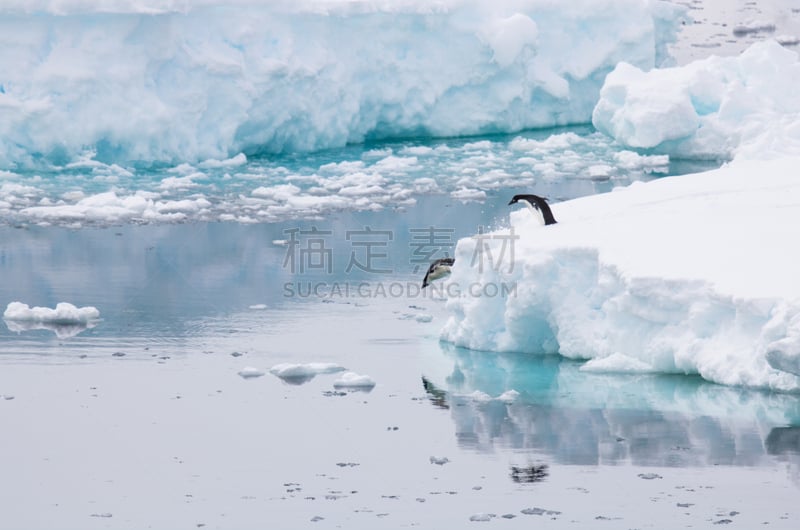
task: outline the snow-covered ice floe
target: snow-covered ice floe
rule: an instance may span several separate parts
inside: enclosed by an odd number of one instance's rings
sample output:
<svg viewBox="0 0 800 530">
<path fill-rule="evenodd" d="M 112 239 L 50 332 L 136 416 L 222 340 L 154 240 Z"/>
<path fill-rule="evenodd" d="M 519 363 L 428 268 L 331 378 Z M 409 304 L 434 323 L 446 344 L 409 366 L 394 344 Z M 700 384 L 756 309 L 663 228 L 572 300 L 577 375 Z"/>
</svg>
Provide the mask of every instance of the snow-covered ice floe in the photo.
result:
<svg viewBox="0 0 800 530">
<path fill-rule="evenodd" d="M 253 367 L 245 367 L 237 373 L 241 378 L 247 379 L 256 378 L 265 375 L 265 373 L 263 370 Z"/>
<path fill-rule="evenodd" d="M 354 372 L 345 372 L 340 378 L 333 382 L 334 388 L 345 388 L 361 390 L 371 390 L 376 384 L 375 380 L 368 375 L 361 375 Z"/>
<path fill-rule="evenodd" d="M 695 373 L 713 382 L 790 391 L 800 391 L 800 284 L 797 266 L 800 256 L 796 242 L 800 220 L 800 156 L 758 161 L 738 160 L 719 170 L 637 184 L 608 193 L 551 205 L 559 224 L 543 226 L 524 208 L 511 213 L 510 224 L 516 236 L 513 259 L 500 260 L 503 245 L 509 242 L 510 228 L 457 242 L 455 267 L 449 280 L 464 285 L 514 285 L 507 296 L 465 296 L 448 299 L 450 316 L 441 333 L 444 340 L 472 349 L 560 354 L 570 358 L 588 359 L 584 369 L 597 371 Z M 483 253 L 476 259 L 476 241 L 483 241 Z"/>
<path fill-rule="evenodd" d="M 315 362 L 311 363 L 284 363 L 278 364 L 269 369 L 270 373 L 291 384 L 302 384 L 311 380 L 316 376 L 322 374 L 329 374 L 341 372 L 345 370 L 345 368 L 335 363 L 330 363 Z"/>
<path fill-rule="evenodd" d="M 55 309 L 44 307 L 31 307 L 18 301 L 9 303 L 2 317 L 10 331 L 19 332 L 30 330 L 43 329 L 51 330 L 60 338 L 66 338 L 74 336 L 83 331 L 96 325 L 100 317 L 100 313 L 97 308 L 90 306 L 79 308 L 72 304 L 64 302 L 56 304 Z"/>
</svg>

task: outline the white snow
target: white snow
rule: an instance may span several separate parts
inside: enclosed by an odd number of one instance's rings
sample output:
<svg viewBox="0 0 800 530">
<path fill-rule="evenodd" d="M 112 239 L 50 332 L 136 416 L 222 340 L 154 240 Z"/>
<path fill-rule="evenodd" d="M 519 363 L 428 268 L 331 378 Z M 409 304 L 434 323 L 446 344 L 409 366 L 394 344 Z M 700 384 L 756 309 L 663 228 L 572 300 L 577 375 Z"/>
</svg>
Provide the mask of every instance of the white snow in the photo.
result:
<svg viewBox="0 0 800 530">
<path fill-rule="evenodd" d="M 248 153 L 308 150 L 341 146 L 367 138 L 410 137 L 421 131 L 438 137 L 518 130 L 588 121 L 604 76 L 622 59 L 647 70 L 666 58 L 666 44 L 673 39 L 684 10 L 664 2 L 572 0 L 568 6 L 541 0 L 502 0 L 490 3 L 465 0 L 387 2 L 383 0 L 222 1 L 218 0 L 5 0 L 0 5 L 0 166 L 11 169 L 45 160 L 60 164 L 77 160 L 89 151 L 102 160 L 127 161 L 199 162 L 202 168 L 236 167 L 246 162 Z"/>
<path fill-rule="evenodd" d="M 32 307 L 18 301 L 14 301 L 9 303 L 2 317 L 8 321 L 23 322 L 33 322 L 59 324 L 85 324 L 100 319 L 100 312 L 96 307 L 88 306 L 79 308 L 70 303 L 64 302 L 58 303 L 54 309 L 46 307 Z"/>
<path fill-rule="evenodd" d="M 3 316 L 4 322 L 10 331 L 18 333 L 26 331 L 44 329 L 54 332 L 59 339 L 66 339 L 72 337 L 87 329 L 94 328 L 100 317 L 99 311 L 94 307 L 90 306 L 78 308 L 72 304 L 64 302 L 56 304 L 55 309 L 37 306 L 32 308 L 22 302 L 16 301 L 8 304 Z"/>
<path fill-rule="evenodd" d="M 623 145 L 636 148 L 648 148 L 677 157 L 712 158 L 726 159 L 735 157 L 760 158 L 773 156 L 777 152 L 791 154 L 800 152 L 800 99 L 795 96 L 800 81 L 800 62 L 797 53 L 771 40 L 754 44 L 737 57 L 710 57 L 681 67 L 647 70 L 622 62 L 607 77 L 592 117 L 594 125 Z"/>
<path fill-rule="evenodd" d="M 525 208 L 510 214 L 516 236 L 515 261 L 498 262 L 503 238 L 482 238 L 488 248 L 481 271 L 481 259 L 473 260 L 476 239 L 466 238 L 458 242 L 451 281 L 466 285 L 516 285 L 509 296 L 465 296 L 448 299 L 447 307 L 451 315 L 442 332 L 443 339 L 473 349 L 561 354 L 575 359 L 591 359 L 586 370 L 651 371 L 698 374 L 713 382 L 792 391 L 800 389 L 800 286 L 797 280 L 797 228 L 800 224 L 800 179 L 796 178 L 800 156 L 757 161 L 741 159 L 719 170 L 635 184 L 615 192 L 552 204 L 557 225 L 541 226 Z M 509 235 L 508 230 L 498 230 L 497 235 Z"/>
<path fill-rule="evenodd" d="M 377 383 L 369 375 L 361 375 L 354 372 L 345 372 L 340 378 L 333 382 L 334 388 L 372 389 Z"/>
<path fill-rule="evenodd" d="M 345 370 L 345 368 L 335 363 L 328 363 L 315 362 L 311 363 L 284 363 L 278 364 L 269 369 L 270 373 L 282 379 L 289 379 L 312 378 L 317 375 L 324 374 L 328 374 L 340 372 Z"/>
<path fill-rule="evenodd" d="M 263 370 L 253 367 L 246 367 L 238 372 L 238 375 L 245 379 L 256 378 L 265 375 L 265 373 Z"/>
</svg>

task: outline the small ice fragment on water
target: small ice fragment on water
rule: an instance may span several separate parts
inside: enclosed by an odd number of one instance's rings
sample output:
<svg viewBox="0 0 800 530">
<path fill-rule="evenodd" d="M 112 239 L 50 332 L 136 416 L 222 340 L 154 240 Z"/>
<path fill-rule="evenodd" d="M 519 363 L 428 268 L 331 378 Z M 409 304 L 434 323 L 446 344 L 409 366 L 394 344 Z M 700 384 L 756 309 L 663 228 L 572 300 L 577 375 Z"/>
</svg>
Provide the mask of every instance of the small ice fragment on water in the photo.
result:
<svg viewBox="0 0 800 530">
<path fill-rule="evenodd" d="M 495 399 L 502 402 L 509 403 L 516 401 L 520 394 L 512 389 L 505 392 L 496 398 Z"/>
<path fill-rule="evenodd" d="M 272 241 L 272 244 L 276 246 L 287 246 L 289 242 L 288 240 L 284 239 L 277 239 Z"/>
<path fill-rule="evenodd" d="M 12 395 L 4 395 L 3 398 L 5 400 L 12 400 L 16 398 Z"/>
<path fill-rule="evenodd" d="M 431 456 L 429 459 L 431 463 L 439 465 L 443 465 L 450 462 L 448 458 L 446 457 L 441 457 Z"/>
<path fill-rule="evenodd" d="M 319 516 L 315 516 L 309 521 L 314 522 L 318 522 L 324 520 L 324 517 Z"/>
<path fill-rule="evenodd" d="M 516 517 L 516 515 L 514 514 L 509 513 L 501 516 L 503 518 L 508 519 L 512 519 Z"/>
<path fill-rule="evenodd" d="M 470 398 L 474 401 L 482 403 L 488 402 L 492 400 L 491 396 L 481 391 L 477 390 L 468 395 L 469 399 Z"/>
<path fill-rule="evenodd" d="M 731 519 L 721 519 L 719 520 L 714 522 L 713 524 L 716 525 L 729 524 L 733 522 Z"/>
<path fill-rule="evenodd" d="M 269 370 L 271 374 L 281 378 L 295 378 L 313 376 L 321 374 L 327 374 L 340 372 L 345 370 L 343 366 L 333 363 L 317 363 L 296 364 L 292 363 L 283 363 L 275 365 Z"/>
<path fill-rule="evenodd" d="M 251 305 L 247 308 L 254 310 L 259 310 L 266 309 L 268 305 L 264 304 L 253 304 L 255 305 Z"/>
<path fill-rule="evenodd" d="M 70 303 L 62 302 L 57 304 L 55 309 L 43 307 L 30 307 L 26 304 L 16 301 L 9 303 L 3 315 L 3 319 L 14 321 L 45 322 L 60 324 L 84 324 L 99 319 L 101 313 L 95 307 L 91 306 L 79 308 Z"/>
<path fill-rule="evenodd" d="M 97 513 L 91 514 L 91 517 L 104 518 L 111 518 L 113 514 L 105 512 L 107 513 Z"/>
<path fill-rule="evenodd" d="M 495 514 L 487 513 L 478 513 L 470 516 L 469 520 L 475 522 L 486 522 L 491 521 L 492 517 L 493 518 L 497 516 Z"/>
<path fill-rule="evenodd" d="M 422 323 L 427 323 L 432 321 L 433 320 L 433 316 L 428 314 L 421 314 L 416 316 L 416 321 Z"/>
<path fill-rule="evenodd" d="M 340 378 L 333 382 L 333 386 L 336 388 L 354 388 L 363 389 L 372 388 L 377 384 L 369 375 L 362 375 L 352 372 L 345 372 Z"/>
<path fill-rule="evenodd" d="M 266 374 L 265 372 L 256 368 L 252 367 L 246 367 L 238 372 L 238 375 L 245 379 L 252 378 L 260 377 Z"/>
<path fill-rule="evenodd" d="M 663 478 L 663 477 L 655 473 L 641 473 L 637 475 L 639 476 L 637 477 L 647 480 L 659 479 Z"/>
</svg>

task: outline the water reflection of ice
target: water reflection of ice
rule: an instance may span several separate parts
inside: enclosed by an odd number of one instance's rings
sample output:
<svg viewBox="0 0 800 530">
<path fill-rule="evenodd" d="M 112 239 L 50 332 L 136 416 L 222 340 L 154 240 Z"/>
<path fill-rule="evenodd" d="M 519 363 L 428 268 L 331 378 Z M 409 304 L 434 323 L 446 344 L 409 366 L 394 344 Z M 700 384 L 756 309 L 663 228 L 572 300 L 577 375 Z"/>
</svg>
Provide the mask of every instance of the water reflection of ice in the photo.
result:
<svg viewBox="0 0 800 530">
<path fill-rule="evenodd" d="M 532 451 L 559 463 L 588 465 L 607 464 L 692 467 L 714 465 L 755 466 L 777 457 L 795 469 L 800 469 L 800 396 L 752 391 L 710 384 L 694 377 L 661 375 L 610 376 L 580 372 L 578 363 L 547 356 L 475 352 L 443 345 L 445 355 L 453 362 L 453 372 L 439 383 L 424 377 L 423 384 L 431 402 L 438 407 L 449 409 L 459 444 L 463 447 L 487 453 L 500 448 Z M 512 388 L 520 396 L 510 403 L 496 398 Z M 496 399 L 476 399 L 475 395 L 489 395 Z"/>
<path fill-rule="evenodd" d="M 5 324 L 11 332 L 17 333 L 34 330 L 48 330 L 54 332 L 59 339 L 64 339 L 73 337 L 88 329 L 93 328 L 96 324 L 95 322 L 75 323 L 65 323 L 32 321 L 19 321 L 4 319 Z"/>
</svg>

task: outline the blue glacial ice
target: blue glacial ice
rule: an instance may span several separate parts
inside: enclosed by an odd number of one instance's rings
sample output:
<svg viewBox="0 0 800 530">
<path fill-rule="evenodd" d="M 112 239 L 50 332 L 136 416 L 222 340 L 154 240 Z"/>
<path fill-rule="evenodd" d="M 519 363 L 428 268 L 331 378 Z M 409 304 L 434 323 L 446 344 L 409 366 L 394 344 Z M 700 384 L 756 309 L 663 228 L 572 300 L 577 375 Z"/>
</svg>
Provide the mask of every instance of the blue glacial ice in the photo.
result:
<svg viewBox="0 0 800 530">
<path fill-rule="evenodd" d="M 10 0 L 0 5 L 0 168 L 15 169 L 46 164 L 64 165 L 88 157 L 107 163 L 173 163 L 224 160 L 243 154 L 318 150 L 376 138 L 473 135 L 589 122 L 604 77 L 622 60 L 646 70 L 667 60 L 666 45 L 674 39 L 685 9 L 663 2 L 638 0 L 550 2 L 538 0 L 486 2 L 471 0 L 422 1 L 332 0 L 211 2 L 201 0 L 85 1 Z"/>
</svg>

